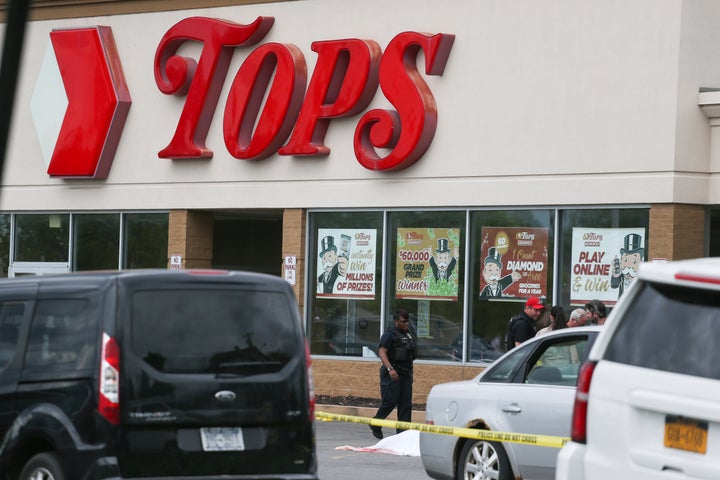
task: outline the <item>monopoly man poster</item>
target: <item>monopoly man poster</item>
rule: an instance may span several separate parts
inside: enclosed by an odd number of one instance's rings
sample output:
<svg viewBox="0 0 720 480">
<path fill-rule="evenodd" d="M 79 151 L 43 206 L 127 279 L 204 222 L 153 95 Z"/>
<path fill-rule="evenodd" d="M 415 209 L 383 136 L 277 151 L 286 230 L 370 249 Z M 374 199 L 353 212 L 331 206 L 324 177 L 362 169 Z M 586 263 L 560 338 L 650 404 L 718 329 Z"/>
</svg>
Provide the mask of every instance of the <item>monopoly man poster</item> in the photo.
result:
<svg viewBox="0 0 720 480">
<path fill-rule="evenodd" d="M 572 228 L 572 251 L 570 281 L 570 305 L 583 305 L 593 299 L 601 300 L 607 305 L 614 305 L 637 276 L 639 264 L 645 260 L 645 228 Z"/>
<path fill-rule="evenodd" d="M 320 298 L 325 297 L 355 299 L 373 299 L 375 295 L 376 245 L 378 232 L 374 229 L 319 229 L 317 251 L 318 256 L 316 277 L 317 281 L 316 297 Z"/>
<path fill-rule="evenodd" d="M 515 299 L 524 300 L 532 296 L 547 298 L 547 264 L 548 228 L 512 227 L 483 227 L 481 231 L 481 248 L 482 268 L 480 282 L 480 298 L 487 300 L 504 300 Z"/>
<path fill-rule="evenodd" d="M 459 264 L 460 228 L 436 228 L 397 228 L 396 298 L 401 299 L 413 298 L 417 299 L 444 300 L 454 301 L 458 299 L 458 272 Z"/>
</svg>

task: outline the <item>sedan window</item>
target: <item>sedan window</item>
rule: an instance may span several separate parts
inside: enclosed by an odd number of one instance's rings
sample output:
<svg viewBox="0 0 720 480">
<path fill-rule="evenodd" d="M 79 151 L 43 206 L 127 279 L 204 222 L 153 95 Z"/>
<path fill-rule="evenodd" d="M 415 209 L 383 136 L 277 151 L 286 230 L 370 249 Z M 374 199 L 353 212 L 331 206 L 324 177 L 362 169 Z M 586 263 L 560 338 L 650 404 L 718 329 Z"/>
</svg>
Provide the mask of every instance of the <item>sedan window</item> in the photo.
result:
<svg viewBox="0 0 720 480">
<path fill-rule="evenodd" d="M 570 386 L 576 386 L 579 367 L 588 343 L 588 336 L 578 337 L 553 339 L 543 343 L 534 355 L 530 357 L 524 383 L 533 384 Z"/>
<path fill-rule="evenodd" d="M 481 382 L 502 383 L 510 383 L 515 376 L 518 369 L 528 356 L 531 349 L 531 345 L 523 345 L 512 350 L 511 353 L 493 365 L 490 369 L 488 373 L 482 376 Z"/>
</svg>

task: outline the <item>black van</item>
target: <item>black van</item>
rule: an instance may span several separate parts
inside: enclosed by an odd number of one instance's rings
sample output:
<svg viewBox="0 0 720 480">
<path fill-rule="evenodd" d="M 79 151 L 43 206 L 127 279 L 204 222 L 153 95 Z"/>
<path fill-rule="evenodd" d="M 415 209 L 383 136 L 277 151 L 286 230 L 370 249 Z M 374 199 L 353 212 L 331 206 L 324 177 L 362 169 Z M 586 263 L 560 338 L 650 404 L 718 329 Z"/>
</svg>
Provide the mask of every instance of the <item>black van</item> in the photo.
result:
<svg viewBox="0 0 720 480">
<path fill-rule="evenodd" d="M 199 479 L 317 479 L 314 428 L 314 401 L 309 354 L 295 297 L 288 283 L 279 277 L 244 272 L 150 270 L 117 272 L 81 273 L 0 280 L 0 477 L 4 480 Z"/>
</svg>

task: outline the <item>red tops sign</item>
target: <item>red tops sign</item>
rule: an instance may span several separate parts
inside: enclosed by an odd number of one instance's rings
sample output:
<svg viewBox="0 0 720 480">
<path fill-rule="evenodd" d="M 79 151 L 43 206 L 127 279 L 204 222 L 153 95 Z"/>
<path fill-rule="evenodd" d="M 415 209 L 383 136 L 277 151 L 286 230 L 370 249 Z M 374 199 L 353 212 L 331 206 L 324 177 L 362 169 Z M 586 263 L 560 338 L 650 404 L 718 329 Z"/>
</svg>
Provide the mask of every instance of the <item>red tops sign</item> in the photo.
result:
<svg viewBox="0 0 720 480">
<path fill-rule="evenodd" d="M 303 53 L 292 44 L 269 43 L 258 46 L 245 59 L 232 82 L 223 117 L 224 140 L 229 153 L 238 159 L 259 160 L 274 154 L 301 156 L 329 155 L 330 150 L 323 142 L 331 119 L 353 116 L 366 110 L 380 85 L 384 95 L 396 110 L 377 109 L 365 112 L 357 123 L 354 136 L 354 151 L 359 163 L 370 170 L 399 170 L 414 164 L 426 151 L 433 139 L 437 122 L 437 108 L 432 93 L 415 66 L 418 54 L 422 49 L 425 59 L 425 74 L 442 76 L 454 39 L 454 35 L 404 32 L 392 39 L 384 52 L 375 41 L 356 39 L 332 40 L 313 42 L 310 48 L 319 55 L 307 89 L 307 67 Z M 173 139 L 159 154 L 162 159 L 211 158 L 213 153 L 204 144 L 235 47 L 254 45 L 261 41 L 273 26 L 274 17 L 259 17 L 249 25 L 202 17 L 193 17 L 182 20 L 167 31 L 157 48 L 154 66 L 156 84 L 163 93 L 187 96 Z M 201 41 L 203 48 L 198 61 L 177 55 L 178 50 L 185 41 Z M 376 148 L 390 153 L 380 157 Z"/>
</svg>

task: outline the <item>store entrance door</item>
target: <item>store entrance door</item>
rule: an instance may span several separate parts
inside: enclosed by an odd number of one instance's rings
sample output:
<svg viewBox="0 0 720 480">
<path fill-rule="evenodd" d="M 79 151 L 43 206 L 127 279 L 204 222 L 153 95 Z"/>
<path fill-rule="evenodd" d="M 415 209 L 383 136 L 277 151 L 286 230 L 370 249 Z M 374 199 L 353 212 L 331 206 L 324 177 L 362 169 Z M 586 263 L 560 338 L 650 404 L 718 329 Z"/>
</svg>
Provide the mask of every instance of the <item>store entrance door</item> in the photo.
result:
<svg viewBox="0 0 720 480">
<path fill-rule="evenodd" d="M 29 275 L 48 275 L 69 272 L 71 271 L 69 263 L 65 262 L 12 262 L 8 270 L 8 277 L 24 276 Z"/>
<path fill-rule="evenodd" d="M 213 243 L 213 268 L 232 270 L 241 270 L 264 273 L 281 276 L 283 224 L 282 210 L 259 210 L 255 211 L 217 212 L 214 216 Z"/>
</svg>

